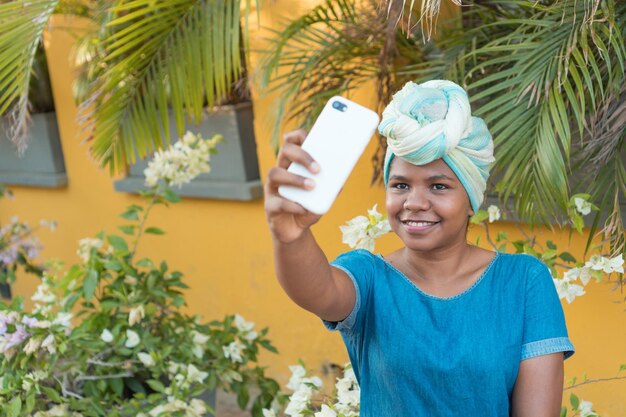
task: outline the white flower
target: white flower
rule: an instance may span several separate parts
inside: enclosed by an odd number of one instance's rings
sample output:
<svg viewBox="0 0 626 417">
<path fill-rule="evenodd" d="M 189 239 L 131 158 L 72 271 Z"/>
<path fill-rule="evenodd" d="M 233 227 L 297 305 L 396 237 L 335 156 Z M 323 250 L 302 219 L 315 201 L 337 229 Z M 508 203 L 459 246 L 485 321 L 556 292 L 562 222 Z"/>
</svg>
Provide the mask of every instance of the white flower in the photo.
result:
<svg viewBox="0 0 626 417">
<path fill-rule="evenodd" d="M 46 304 L 50 304 L 55 302 L 57 297 L 51 290 L 47 280 L 43 280 L 41 284 L 39 284 L 34 295 L 31 298 L 32 301 L 39 302 Z"/>
<path fill-rule="evenodd" d="M 610 273 L 615 272 L 623 274 L 624 273 L 624 269 L 623 265 L 624 265 L 623 255 L 621 254 L 613 258 L 609 259 L 606 260 L 605 268 L 605 272 Z M 606 270 L 608 269 L 609 271 Z"/>
<path fill-rule="evenodd" d="M 578 197 L 577 196 L 574 200 L 575 206 L 576 206 L 576 210 L 583 216 L 588 215 L 591 211 L 592 207 L 591 203 L 582 198 Z"/>
<path fill-rule="evenodd" d="M 189 381 L 201 383 L 208 377 L 208 373 L 206 372 L 199 371 L 193 364 L 189 364 L 187 367 L 187 378 Z"/>
<path fill-rule="evenodd" d="M 581 296 L 585 294 L 584 288 L 582 286 L 572 283 L 566 279 L 553 279 L 555 285 L 560 299 L 565 298 L 569 304 L 578 296 Z"/>
<path fill-rule="evenodd" d="M 41 340 L 36 338 L 30 338 L 25 347 L 24 348 L 24 352 L 28 355 L 29 355 L 35 352 L 39 349 L 41 344 Z"/>
<path fill-rule="evenodd" d="M 206 404 L 204 401 L 197 399 L 192 399 L 189 406 L 196 415 L 200 416 L 205 414 L 207 411 Z"/>
<path fill-rule="evenodd" d="M 597 417 L 597 415 L 592 409 L 593 404 L 591 402 L 587 401 L 581 401 L 578 409 L 580 412 L 580 417 Z"/>
<path fill-rule="evenodd" d="M 209 163 L 211 151 L 222 138 L 221 136 L 217 135 L 212 138 L 207 140 L 195 135 L 191 132 L 187 132 L 180 140 L 166 150 L 157 151 L 148 166 L 144 171 L 146 185 L 152 187 L 162 180 L 168 185 L 175 185 L 179 186 L 190 181 L 194 178 L 202 173 L 210 172 L 210 167 Z"/>
<path fill-rule="evenodd" d="M 77 255 L 81 258 L 84 263 L 88 262 L 92 249 L 98 250 L 102 247 L 104 243 L 101 239 L 95 238 L 84 238 L 79 240 L 79 247 L 77 251 Z"/>
<path fill-rule="evenodd" d="M 322 404 L 321 409 L 320 411 L 315 413 L 314 416 L 317 417 L 337 417 L 337 413 L 325 404 Z"/>
<path fill-rule="evenodd" d="M 227 346 L 223 346 L 223 351 L 226 358 L 230 358 L 232 362 L 236 363 L 237 362 L 242 363 L 243 361 L 242 355 L 244 346 L 241 342 L 237 341 L 233 341 Z"/>
<path fill-rule="evenodd" d="M 104 329 L 101 334 L 100 337 L 105 343 L 109 343 L 113 341 L 113 335 L 108 329 Z"/>
<path fill-rule="evenodd" d="M 58 325 L 62 325 L 63 327 L 67 327 L 69 328 L 71 324 L 72 314 L 73 313 L 65 312 L 59 312 L 57 316 L 53 321 L 52 324 Z"/>
<path fill-rule="evenodd" d="M 489 223 L 493 223 L 493 222 L 498 220 L 501 218 L 501 214 L 500 210 L 497 206 L 493 205 L 490 205 L 487 210 L 489 215 Z"/>
<path fill-rule="evenodd" d="M 269 409 L 263 408 L 262 411 L 263 417 L 277 417 L 277 415 L 275 411 L 271 409 Z"/>
<path fill-rule="evenodd" d="M 338 401 L 337 408 L 342 414 L 349 414 L 348 410 L 350 410 L 354 407 L 358 407 L 360 403 L 360 388 L 356 380 L 356 377 L 352 368 L 348 363 L 344 369 L 344 373 L 343 378 L 338 378 L 335 387 L 337 391 L 337 397 Z"/>
<path fill-rule="evenodd" d="M 241 333 L 244 339 L 251 341 L 255 339 L 258 335 L 253 329 L 255 324 L 252 322 L 247 322 L 241 315 L 237 314 L 235 316 L 235 326 Z"/>
<path fill-rule="evenodd" d="M 140 338 L 138 334 L 132 330 L 128 329 L 126 332 L 127 339 L 124 345 L 128 348 L 133 348 L 137 346 L 140 342 Z"/>
<path fill-rule="evenodd" d="M 624 274 L 624 264 L 623 255 L 621 254 L 613 258 L 607 258 L 596 254 L 596 255 L 591 256 L 589 260 L 585 263 L 585 267 L 598 271 L 602 271 L 609 274 L 614 272 Z"/>
<path fill-rule="evenodd" d="M 564 279 L 566 279 L 568 281 L 572 281 L 576 279 L 580 276 L 581 271 L 580 268 L 576 267 L 569 270 L 564 273 Z"/>
<path fill-rule="evenodd" d="M 346 225 L 340 226 L 342 234 L 342 242 L 348 245 L 352 248 L 359 248 L 373 251 L 375 247 L 375 239 L 376 239 L 392 230 L 386 217 L 377 211 L 377 205 L 374 205 L 373 208 L 368 210 L 368 216 L 358 216 L 348 221 Z"/>
<path fill-rule="evenodd" d="M 148 353 L 143 352 L 139 352 L 137 355 L 139 360 L 141 361 L 143 365 L 147 367 L 151 367 L 155 365 L 155 362 L 152 356 Z"/>
<path fill-rule="evenodd" d="M 202 345 L 206 343 L 209 339 L 210 337 L 197 331 L 193 331 L 193 343 L 198 345 Z"/>
<path fill-rule="evenodd" d="M 603 261 L 603 257 L 599 255 L 596 254 L 591 256 L 587 262 L 585 263 L 585 267 L 587 267 L 593 270 L 601 270 L 604 268 Z"/>
<path fill-rule="evenodd" d="M 586 286 L 590 280 L 592 276 L 591 269 L 587 267 L 581 267 L 580 270 L 579 280 Z"/>
<path fill-rule="evenodd" d="M 242 375 L 239 373 L 233 370 L 228 369 L 219 373 L 219 376 L 221 380 L 227 383 L 231 383 L 235 381 L 240 382 L 242 381 Z"/>
<path fill-rule="evenodd" d="M 302 382 L 306 375 L 306 369 L 301 365 L 290 365 L 289 368 L 292 374 L 288 383 L 286 386 L 289 390 L 295 391 L 299 388 Z"/>
<path fill-rule="evenodd" d="M 47 349 L 50 354 L 52 354 L 56 353 L 56 346 L 54 345 L 55 339 L 53 334 L 49 334 L 43 341 L 41 344 L 41 348 L 43 348 Z"/>
<path fill-rule="evenodd" d="M 132 326 L 137 323 L 140 323 L 141 321 L 145 316 L 145 311 L 143 305 L 139 305 L 139 306 L 131 309 L 129 313 L 129 317 L 128 320 L 129 326 Z"/>
<path fill-rule="evenodd" d="M 193 341 L 192 353 L 198 358 L 202 358 L 204 354 L 205 350 L 204 346 L 209 339 L 209 336 L 201 333 L 193 329 L 192 333 L 193 337 L 192 341 Z"/>
<path fill-rule="evenodd" d="M 309 403 L 313 392 L 312 388 L 305 384 L 301 384 L 297 390 L 291 395 L 289 399 L 289 403 L 286 408 L 284 413 L 294 417 L 302 415 L 302 411 L 308 408 Z"/>
</svg>

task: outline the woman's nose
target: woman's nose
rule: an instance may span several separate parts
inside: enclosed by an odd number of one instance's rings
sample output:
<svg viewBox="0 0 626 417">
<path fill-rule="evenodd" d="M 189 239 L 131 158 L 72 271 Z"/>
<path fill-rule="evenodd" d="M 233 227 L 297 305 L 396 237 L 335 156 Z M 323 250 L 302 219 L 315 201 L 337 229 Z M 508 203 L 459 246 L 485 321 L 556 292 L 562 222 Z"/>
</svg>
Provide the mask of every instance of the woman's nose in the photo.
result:
<svg viewBox="0 0 626 417">
<path fill-rule="evenodd" d="M 407 194 L 403 206 L 404 210 L 414 211 L 418 211 L 430 209 L 431 203 L 426 192 L 417 189 L 413 189 L 410 193 Z"/>
</svg>

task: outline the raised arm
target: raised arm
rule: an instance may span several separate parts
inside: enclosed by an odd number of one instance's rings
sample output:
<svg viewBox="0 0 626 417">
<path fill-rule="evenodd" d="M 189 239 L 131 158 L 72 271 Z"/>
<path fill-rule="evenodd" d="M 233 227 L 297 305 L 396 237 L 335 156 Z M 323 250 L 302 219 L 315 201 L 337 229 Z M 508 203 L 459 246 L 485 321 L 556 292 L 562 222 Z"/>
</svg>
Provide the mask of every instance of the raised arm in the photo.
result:
<svg viewBox="0 0 626 417">
<path fill-rule="evenodd" d="M 289 185 L 309 189 L 315 185 L 303 177 L 291 173 L 286 170 L 292 161 L 307 167 L 313 174 L 319 170 L 319 166 L 301 147 L 307 134 L 303 130 L 298 130 L 285 135 L 285 143 L 278 154 L 277 165 L 270 170 L 265 188 L 265 210 L 274 245 L 275 268 L 279 282 L 290 298 L 303 308 L 326 320 L 339 321 L 348 316 L 355 303 L 355 289 L 349 277 L 342 271 L 330 266 L 326 257 L 315 240 L 310 227 L 319 220 L 320 216 L 310 213 L 300 205 L 283 198 L 278 193 L 278 186 Z"/>
</svg>

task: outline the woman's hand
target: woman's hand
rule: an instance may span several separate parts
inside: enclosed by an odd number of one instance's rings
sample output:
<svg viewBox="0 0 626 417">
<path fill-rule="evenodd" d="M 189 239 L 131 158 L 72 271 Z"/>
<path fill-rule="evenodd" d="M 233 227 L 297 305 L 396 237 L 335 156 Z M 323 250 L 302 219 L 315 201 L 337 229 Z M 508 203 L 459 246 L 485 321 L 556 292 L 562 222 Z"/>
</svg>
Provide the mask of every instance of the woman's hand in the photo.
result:
<svg viewBox="0 0 626 417">
<path fill-rule="evenodd" d="M 300 238 L 304 232 L 319 220 L 320 216 L 308 211 L 298 204 L 284 198 L 278 194 L 278 187 L 284 185 L 294 186 L 307 190 L 313 189 L 315 185 L 313 180 L 292 173 L 286 170 L 292 162 L 301 164 L 314 174 L 319 173 L 319 166 L 307 152 L 301 148 L 307 133 L 303 130 L 297 130 L 284 135 L 284 143 L 279 152 L 276 165 L 269 171 L 265 189 L 265 209 L 268 223 L 273 237 L 282 243 L 290 243 Z"/>
</svg>

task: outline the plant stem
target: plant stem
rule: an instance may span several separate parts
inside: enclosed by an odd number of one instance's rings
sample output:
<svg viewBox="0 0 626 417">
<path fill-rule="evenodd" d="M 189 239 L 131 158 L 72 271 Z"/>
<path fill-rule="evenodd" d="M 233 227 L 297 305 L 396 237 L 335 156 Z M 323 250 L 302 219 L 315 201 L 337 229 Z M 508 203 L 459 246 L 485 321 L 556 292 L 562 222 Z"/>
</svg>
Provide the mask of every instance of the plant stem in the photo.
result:
<svg viewBox="0 0 626 417">
<path fill-rule="evenodd" d="M 156 205 L 158 192 L 155 192 L 146 208 L 140 223 L 138 229 L 137 235 L 133 244 L 133 248 L 130 255 L 129 264 L 131 264 L 137 250 L 139 240 L 143 234 L 145 224 L 152 208 Z"/>
<path fill-rule="evenodd" d="M 621 377 L 603 378 L 587 380 L 578 384 L 572 385 L 563 389 L 563 391 L 565 391 L 584 385 L 592 383 L 601 382 L 611 381 L 616 380 L 621 380 L 626 379 L 626 375 Z"/>
<path fill-rule="evenodd" d="M 493 241 L 490 234 L 488 224 L 485 222 L 483 222 L 483 225 L 485 229 L 485 232 L 488 243 L 497 251 L 498 251 L 498 249 L 496 245 Z"/>
<path fill-rule="evenodd" d="M 83 375 L 79 376 L 76 378 L 76 382 L 83 381 L 93 380 L 112 379 L 119 378 L 132 377 L 133 373 L 128 371 L 122 373 L 107 375 L 87 375 L 83 376 Z"/>
</svg>

